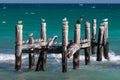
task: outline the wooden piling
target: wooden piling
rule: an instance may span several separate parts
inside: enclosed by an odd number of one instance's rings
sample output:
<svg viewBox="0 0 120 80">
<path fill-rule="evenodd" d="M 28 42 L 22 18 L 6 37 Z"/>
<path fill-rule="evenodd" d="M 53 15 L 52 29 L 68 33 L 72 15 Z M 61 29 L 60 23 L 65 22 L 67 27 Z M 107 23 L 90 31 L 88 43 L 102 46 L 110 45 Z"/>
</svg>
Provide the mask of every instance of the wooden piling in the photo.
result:
<svg viewBox="0 0 120 80">
<path fill-rule="evenodd" d="M 85 37 L 89 42 L 90 44 L 90 23 L 88 22 L 86 22 L 85 27 Z M 90 47 L 86 47 L 88 48 L 85 48 L 85 65 L 89 65 L 90 63 Z"/>
<path fill-rule="evenodd" d="M 21 71 L 21 66 L 22 60 L 21 55 L 22 57 L 22 30 L 23 26 L 21 21 L 18 21 L 18 23 L 16 27 L 16 38 L 15 51 L 15 67 L 16 71 Z"/>
<path fill-rule="evenodd" d="M 47 54 L 46 53 L 46 47 L 44 45 L 41 49 L 38 60 L 36 68 L 36 71 L 45 71 L 46 63 Z"/>
<path fill-rule="evenodd" d="M 104 48 L 103 46 L 104 49 L 104 57 L 105 59 L 109 59 L 109 54 L 108 56 L 109 48 L 108 35 L 108 22 L 106 20 L 104 23 L 104 29 L 105 27 L 104 34 L 104 43 L 103 41 L 104 45 L 103 44 Z"/>
<path fill-rule="evenodd" d="M 66 18 L 64 18 L 63 21 L 62 34 L 62 72 L 67 72 L 67 53 L 68 39 L 68 22 Z"/>
<path fill-rule="evenodd" d="M 48 42 L 46 46 L 47 48 L 53 45 L 55 40 L 59 37 L 57 35 L 55 36 Z"/>
<path fill-rule="evenodd" d="M 105 59 L 109 59 L 108 50 L 109 50 L 108 35 L 108 23 L 106 18 L 104 22 L 100 27 L 99 30 L 98 40 L 96 43 L 96 19 L 93 19 L 92 32 L 92 41 L 90 41 L 90 23 L 88 22 L 86 22 L 85 27 L 85 39 L 80 38 L 80 30 L 81 26 L 80 24 L 83 18 L 81 18 L 76 22 L 74 31 L 74 43 L 72 40 L 68 41 L 68 22 L 66 18 L 63 19 L 62 36 L 62 46 L 60 41 L 60 43 L 56 42 L 54 44 L 55 39 L 57 39 L 57 36 L 55 36 L 51 39 L 47 40 L 49 41 L 47 43 L 46 30 L 46 23 L 44 19 L 41 20 L 41 39 L 36 39 L 34 42 L 34 40 L 31 33 L 29 36 L 29 40 L 23 42 L 23 45 L 22 42 L 22 27 L 23 29 L 22 21 L 19 21 L 16 27 L 16 31 L 15 54 L 15 67 L 16 71 L 21 71 L 22 57 L 22 53 L 28 53 L 29 55 L 29 69 L 32 70 L 34 69 L 35 60 L 34 53 L 39 53 L 39 56 L 38 61 L 36 67 L 36 71 L 45 71 L 47 55 L 47 51 L 50 55 L 52 53 L 61 54 L 62 52 L 62 72 L 67 72 L 67 58 L 71 57 L 73 54 L 73 69 L 79 69 L 79 62 L 80 54 L 80 50 L 83 49 L 85 50 L 85 65 L 89 65 L 90 63 L 90 46 L 92 46 L 92 54 L 95 54 L 96 44 L 97 46 L 97 61 L 101 61 L 102 59 L 102 46 L 104 49 L 104 55 Z"/>
<path fill-rule="evenodd" d="M 102 24 L 101 27 L 99 29 L 98 41 L 97 52 L 97 61 L 102 61 L 102 50 L 103 38 L 104 30 L 104 26 Z"/>
<path fill-rule="evenodd" d="M 46 33 L 46 24 L 45 19 L 41 19 L 41 39 L 45 42 L 47 38 Z"/>
<path fill-rule="evenodd" d="M 75 29 L 74 33 L 75 31 L 74 36 L 74 43 L 78 44 L 79 46 L 80 42 L 80 24 L 75 24 Z M 79 69 L 79 64 L 80 52 L 80 48 L 73 56 L 73 69 Z"/>
<path fill-rule="evenodd" d="M 34 55 L 33 48 L 30 48 L 29 59 L 29 68 L 30 70 L 34 70 L 35 59 Z M 30 45 L 34 44 L 34 38 L 31 36 L 33 35 L 32 32 L 29 36 L 29 44 L 32 44 Z"/>
<path fill-rule="evenodd" d="M 47 53 L 46 49 L 46 45 L 44 46 L 42 46 L 39 56 L 39 58 L 37 64 L 36 71 L 41 71 L 39 70 L 44 71 L 45 70 L 46 64 Z M 47 40 L 46 35 L 46 23 L 44 19 L 41 19 L 41 23 L 42 21 L 41 26 L 41 39 L 44 41 L 42 42 L 46 42 L 46 38 Z"/>
<path fill-rule="evenodd" d="M 75 44 L 71 44 L 67 50 L 67 57 L 69 58 L 75 54 L 79 49 L 80 51 L 80 46 L 82 45 L 78 44 L 74 43 Z"/>
<path fill-rule="evenodd" d="M 95 54 L 96 52 L 96 19 L 93 19 L 92 24 L 92 37 L 91 46 L 91 50 L 92 54 Z"/>
</svg>

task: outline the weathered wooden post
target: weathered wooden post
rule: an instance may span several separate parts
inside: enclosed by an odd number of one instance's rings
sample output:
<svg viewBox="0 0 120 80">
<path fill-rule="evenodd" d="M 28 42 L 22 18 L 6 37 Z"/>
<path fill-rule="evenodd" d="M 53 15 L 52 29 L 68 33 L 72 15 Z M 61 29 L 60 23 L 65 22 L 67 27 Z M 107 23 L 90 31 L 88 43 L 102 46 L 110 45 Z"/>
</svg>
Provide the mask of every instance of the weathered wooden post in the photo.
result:
<svg viewBox="0 0 120 80">
<path fill-rule="evenodd" d="M 46 33 L 46 24 L 45 19 L 41 19 L 41 39 L 45 42 L 47 38 Z"/>
<path fill-rule="evenodd" d="M 104 29 L 104 43 L 103 41 L 104 45 L 103 44 L 104 47 L 104 57 L 105 59 L 109 59 L 109 54 L 108 56 L 109 48 L 108 35 L 108 22 L 106 21 L 105 20 L 103 24 L 104 24 L 105 31 Z"/>
<path fill-rule="evenodd" d="M 101 61 L 102 59 L 102 49 L 103 39 L 104 29 L 104 25 L 100 25 L 102 26 L 99 28 L 98 41 L 97 54 L 97 61 Z"/>
<path fill-rule="evenodd" d="M 67 53 L 68 39 L 68 22 L 66 18 L 64 18 L 63 21 L 62 34 L 62 72 L 67 72 Z"/>
<path fill-rule="evenodd" d="M 23 29 L 22 21 L 18 21 L 18 24 L 16 26 L 16 40 L 15 44 L 16 42 L 15 47 L 15 67 L 16 71 L 21 71 L 21 66 L 22 60 L 21 55 L 22 57 L 22 27 Z"/>
<path fill-rule="evenodd" d="M 92 24 L 92 35 L 91 48 L 92 54 L 95 54 L 96 52 L 96 19 L 93 19 Z"/>
<path fill-rule="evenodd" d="M 47 48 L 54 44 L 54 41 L 59 37 L 57 35 L 55 36 L 48 42 L 46 46 Z"/>
<path fill-rule="evenodd" d="M 74 43 L 78 44 L 79 46 L 80 42 L 80 24 L 78 23 L 76 24 L 75 25 L 75 29 L 74 33 L 75 31 L 74 36 Z M 73 69 L 79 69 L 79 62 L 80 52 L 80 48 L 73 56 Z"/>
<path fill-rule="evenodd" d="M 89 44 L 90 42 L 90 23 L 88 22 L 86 22 L 85 27 L 85 39 L 89 40 L 88 41 Z M 89 65 L 90 63 L 90 47 L 86 47 L 88 48 L 85 48 L 85 65 Z"/>
<path fill-rule="evenodd" d="M 30 70 L 34 70 L 34 66 L 35 62 L 34 54 L 33 50 L 35 49 L 31 48 L 30 47 L 29 60 L 29 68 Z M 33 33 L 29 34 L 29 44 L 32 44 L 30 45 L 34 44 L 34 42 Z"/>
<path fill-rule="evenodd" d="M 46 66 L 46 60 L 47 56 L 46 49 L 46 38 L 47 40 L 46 35 L 46 23 L 44 19 L 40 20 L 42 21 L 41 26 L 41 38 L 44 44 L 41 49 L 39 57 L 37 64 L 36 71 L 40 71 L 40 70 L 44 71 Z"/>
<path fill-rule="evenodd" d="M 46 63 L 46 56 L 47 58 L 46 51 L 46 47 L 44 45 L 41 49 L 38 60 L 36 68 L 36 71 L 45 71 Z"/>
</svg>

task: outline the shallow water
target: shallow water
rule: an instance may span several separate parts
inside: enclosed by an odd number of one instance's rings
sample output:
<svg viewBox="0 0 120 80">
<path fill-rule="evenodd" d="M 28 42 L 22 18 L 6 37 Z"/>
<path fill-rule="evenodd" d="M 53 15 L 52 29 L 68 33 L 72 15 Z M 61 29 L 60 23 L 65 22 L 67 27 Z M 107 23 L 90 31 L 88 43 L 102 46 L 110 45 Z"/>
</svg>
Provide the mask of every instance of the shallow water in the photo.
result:
<svg viewBox="0 0 120 80">
<path fill-rule="evenodd" d="M 85 69 L 81 69 L 79 70 L 73 70 L 66 73 L 64 73 L 57 71 L 52 71 L 38 72 L 30 71 L 32 72 L 28 71 L 24 72 L 23 71 L 18 73 L 19 72 L 15 72 L 10 70 L 0 70 L 1 74 L 0 72 L 0 79 L 3 80 L 34 80 L 32 79 L 39 80 L 54 80 L 52 79 L 56 80 L 54 79 L 59 80 L 76 80 L 80 79 L 87 80 L 94 80 L 92 79 L 97 80 L 114 80 L 112 79 L 119 80 L 120 78 L 119 76 L 120 72 L 118 71 L 105 71 L 101 70 L 103 71 L 95 70 Z"/>
</svg>

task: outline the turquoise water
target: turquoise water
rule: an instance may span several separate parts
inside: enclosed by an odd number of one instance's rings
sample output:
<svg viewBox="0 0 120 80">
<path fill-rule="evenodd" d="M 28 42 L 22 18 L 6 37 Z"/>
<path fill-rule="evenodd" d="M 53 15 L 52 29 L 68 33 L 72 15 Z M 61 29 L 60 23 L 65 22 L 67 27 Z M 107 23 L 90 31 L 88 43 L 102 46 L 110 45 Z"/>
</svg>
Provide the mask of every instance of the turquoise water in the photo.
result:
<svg viewBox="0 0 120 80">
<path fill-rule="evenodd" d="M 120 48 L 119 50 L 120 42 L 120 26 L 119 22 L 120 16 L 120 5 L 118 4 L 0 4 L 0 80 L 52 80 L 76 80 L 80 79 L 85 80 L 112 80 L 114 79 L 119 80 L 120 78 L 119 76 L 120 72 Z M 80 70 L 76 71 L 72 70 L 72 58 L 68 60 L 68 72 L 64 74 L 62 73 L 61 72 L 61 55 L 48 55 L 46 71 L 44 72 L 36 72 L 32 71 L 32 72 L 28 70 L 28 55 L 23 55 L 22 72 L 19 73 L 15 72 L 14 67 L 14 59 L 15 33 L 15 26 L 18 20 L 22 20 L 23 22 L 23 40 L 25 40 L 29 37 L 27 36 L 30 32 L 34 34 L 34 38 L 36 39 L 40 37 L 40 21 L 41 17 L 46 19 L 47 27 L 47 34 L 48 38 L 55 36 L 53 35 L 58 35 L 58 37 L 57 41 L 61 41 L 62 29 L 62 19 L 66 16 L 69 22 L 69 39 L 73 39 L 74 31 L 74 25 L 76 21 L 79 17 L 83 17 L 83 22 L 80 24 L 82 25 L 81 30 L 81 35 L 83 39 L 84 37 L 84 25 L 86 21 L 92 22 L 92 19 L 97 19 L 97 26 L 98 28 L 100 24 L 104 18 L 108 18 L 109 26 L 109 39 L 110 49 L 109 53 L 110 55 L 110 59 L 109 61 L 105 60 L 102 61 L 104 62 L 96 62 L 96 59 L 94 55 L 92 56 L 91 54 L 91 65 L 87 66 L 84 65 L 84 60 L 83 51 L 80 53 L 82 54 L 80 58 Z M 36 55 L 36 61 L 37 63 L 37 59 L 38 55 Z M 7 75 L 7 77 L 3 76 Z"/>
<path fill-rule="evenodd" d="M 49 71 L 43 72 L 25 72 L 21 73 L 11 72 L 10 71 L 6 73 L 9 74 L 9 75 L 4 78 L 0 78 L 2 80 L 35 80 L 33 79 L 38 80 L 82 80 L 80 79 L 85 80 L 94 80 L 92 79 L 97 80 L 111 80 L 116 79 L 114 80 L 119 80 L 119 72 L 111 72 L 107 71 L 109 72 L 102 71 L 88 70 L 82 70 L 78 71 L 71 71 L 68 73 L 53 72 L 47 72 Z M 2 76 L 6 75 L 7 74 L 3 71 L 2 75 L 0 74 Z"/>
</svg>

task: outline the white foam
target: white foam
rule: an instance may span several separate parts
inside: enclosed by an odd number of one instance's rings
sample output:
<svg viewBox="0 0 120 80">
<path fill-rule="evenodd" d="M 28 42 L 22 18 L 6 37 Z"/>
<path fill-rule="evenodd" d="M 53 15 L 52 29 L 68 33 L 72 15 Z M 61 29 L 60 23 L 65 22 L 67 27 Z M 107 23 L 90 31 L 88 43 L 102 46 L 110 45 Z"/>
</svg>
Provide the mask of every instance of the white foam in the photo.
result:
<svg viewBox="0 0 120 80">
<path fill-rule="evenodd" d="M 83 6 L 85 4 L 79 4 L 79 6 Z"/>
<path fill-rule="evenodd" d="M 0 61 L 6 61 L 11 60 L 15 60 L 15 55 L 13 54 L 6 54 L 0 53 Z M 29 56 L 26 55 L 22 56 L 22 59 L 24 59 L 28 57 Z"/>
<path fill-rule="evenodd" d="M 5 22 L 7 21 L 2 21 L 3 24 L 7 23 Z"/>
<path fill-rule="evenodd" d="M 26 15 L 30 14 L 33 15 L 37 13 L 33 12 L 25 12 Z"/>
<path fill-rule="evenodd" d="M 112 62 L 116 62 L 120 61 L 120 55 L 116 55 L 113 51 L 110 51 L 109 54 L 109 60 L 105 59 L 103 55 L 102 57 L 102 61 L 106 62 L 107 61 Z M 96 55 L 91 55 L 90 58 L 91 61 L 96 61 L 96 57 L 97 59 Z M 85 59 L 84 55 L 80 55 L 80 59 L 83 60 Z"/>
<path fill-rule="evenodd" d="M 116 55 L 113 51 L 110 51 L 109 55 L 111 63 L 112 62 L 116 62 L 120 61 L 120 55 Z"/>
<path fill-rule="evenodd" d="M 34 12 L 30 12 L 31 15 L 32 13 L 32 15 L 36 13 Z"/>
<path fill-rule="evenodd" d="M 30 14 L 27 12 L 25 12 L 25 14 Z"/>
<path fill-rule="evenodd" d="M 7 9 L 7 7 L 5 6 L 1 9 Z"/>
<path fill-rule="evenodd" d="M 95 9 L 97 7 L 93 6 L 91 8 Z"/>
<path fill-rule="evenodd" d="M 56 61 L 58 63 L 62 62 L 61 61 L 62 55 L 60 54 L 51 54 L 47 55 L 47 57 L 49 59 L 53 59 L 53 61 Z M 50 60 L 48 60 L 48 61 L 49 61 Z M 53 62 L 53 63 L 54 63 L 55 62 Z"/>
<path fill-rule="evenodd" d="M 118 61 L 120 64 L 120 55 L 116 55 L 113 51 L 110 51 L 109 54 L 109 60 L 105 59 L 102 55 L 102 62 L 108 62 L 106 61 L 117 63 L 118 65 Z M 61 54 L 50 54 L 48 55 L 48 59 L 51 58 L 56 59 L 56 61 L 61 62 L 58 60 L 61 60 L 62 56 Z M 91 61 L 96 61 L 96 57 L 97 59 L 96 55 L 91 55 L 90 58 Z M 85 56 L 84 55 L 80 55 L 80 60 L 83 61 L 85 60 Z M 72 61 L 73 57 L 73 56 L 69 58 L 71 59 L 68 59 L 68 61 Z"/>
<path fill-rule="evenodd" d="M 102 59 L 103 63 L 104 62 L 108 61 L 116 64 L 120 64 L 120 55 L 116 55 L 113 51 L 110 51 L 109 54 L 109 60 L 104 59 L 104 56 Z M 55 60 L 58 64 L 59 63 L 61 62 L 62 54 L 48 54 L 47 56 L 47 60 L 49 63 L 49 60 L 53 60 L 53 64 Z M 15 59 L 15 55 L 13 54 L 6 54 L 0 53 L 0 61 L 10 61 L 10 60 L 14 61 Z M 97 61 L 96 60 L 96 55 L 91 55 L 90 58 L 91 62 Z M 85 60 L 85 56 L 84 55 L 80 55 L 80 60 L 83 61 Z M 24 59 L 28 58 L 28 55 L 22 55 L 22 59 Z M 72 57 L 68 59 L 68 62 L 72 62 L 73 57 Z M 38 56 L 37 54 L 36 59 L 37 61 Z"/>
</svg>

